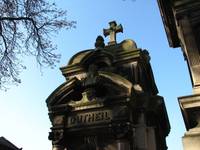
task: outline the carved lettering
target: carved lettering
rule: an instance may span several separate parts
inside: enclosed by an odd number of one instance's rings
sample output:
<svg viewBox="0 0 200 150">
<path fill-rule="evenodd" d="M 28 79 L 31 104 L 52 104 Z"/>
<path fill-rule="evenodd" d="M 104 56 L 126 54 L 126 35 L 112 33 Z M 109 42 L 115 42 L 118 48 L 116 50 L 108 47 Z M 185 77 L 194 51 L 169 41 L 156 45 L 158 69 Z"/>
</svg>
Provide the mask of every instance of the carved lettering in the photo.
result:
<svg viewBox="0 0 200 150">
<path fill-rule="evenodd" d="M 110 110 L 106 110 L 104 111 L 99 111 L 87 113 L 82 113 L 74 115 L 68 117 L 68 127 L 77 126 L 92 124 L 104 122 L 107 122 L 111 120 L 112 118 L 111 112 Z"/>
<path fill-rule="evenodd" d="M 95 116 L 95 121 L 100 121 L 104 119 L 104 113 L 103 113 L 99 112 L 101 113 L 96 113 Z"/>
</svg>

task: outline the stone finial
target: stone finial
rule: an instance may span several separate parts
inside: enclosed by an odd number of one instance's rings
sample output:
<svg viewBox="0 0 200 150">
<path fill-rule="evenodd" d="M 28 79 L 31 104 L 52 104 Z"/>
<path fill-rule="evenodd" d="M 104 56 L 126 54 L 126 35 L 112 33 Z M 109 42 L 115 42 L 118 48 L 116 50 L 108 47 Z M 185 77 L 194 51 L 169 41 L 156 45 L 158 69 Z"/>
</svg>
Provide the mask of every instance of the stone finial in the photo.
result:
<svg viewBox="0 0 200 150">
<path fill-rule="evenodd" d="M 108 29 L 103 29 L 103 32 L 105 37 L 109 35 L 110 36 L 110 40 L 108 44 L 111 45 L 113 45 L 117 43 L 116 40 L 116 33 L 121 32 L 123 33 L 123 28 L 121 24 L 120 25 L 116 25 L 118 24 L 114 21 L 110 21 L 112 22 L 109 22 L 110 28 Z"/>
<path fill-rule="evenodd" d="M 95 48 L 104 48 L 105 46 L 103 37 L 99 35 L 96 39 L 95 46 Z"/>
</svg>

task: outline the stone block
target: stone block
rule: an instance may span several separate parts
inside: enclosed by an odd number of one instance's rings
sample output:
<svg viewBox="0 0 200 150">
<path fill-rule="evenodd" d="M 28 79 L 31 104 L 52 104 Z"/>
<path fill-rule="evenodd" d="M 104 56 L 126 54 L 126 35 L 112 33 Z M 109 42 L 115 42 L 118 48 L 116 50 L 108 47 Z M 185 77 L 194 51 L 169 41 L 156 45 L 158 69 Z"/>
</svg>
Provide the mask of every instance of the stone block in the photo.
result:
<svg viewBox="0 0 200 150">
<path fill-rule="evenodd" d="M 183 138 L 183 142 L 184 150 L 199 150 L 200 148 L 200 128 L 193 128 L 195 129 L 191 129 L 187 132 L 185 134 Z"/>
</svg>

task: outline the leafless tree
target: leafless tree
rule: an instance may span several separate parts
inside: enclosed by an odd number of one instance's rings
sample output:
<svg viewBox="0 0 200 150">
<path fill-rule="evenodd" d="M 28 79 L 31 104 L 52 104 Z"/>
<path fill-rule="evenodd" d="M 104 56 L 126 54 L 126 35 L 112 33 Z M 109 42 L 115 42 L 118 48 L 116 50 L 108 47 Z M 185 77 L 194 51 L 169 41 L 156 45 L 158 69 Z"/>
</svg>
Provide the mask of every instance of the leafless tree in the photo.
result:
<svg viewBox="0 0 200 150">
<path fill-rule="evenodd" d="M 37 61 L 40 66 L 49 66 L 54 67 L 56 62 L 60 59 L 60 55 L 54 53 L 56 46 L 51 40 L 52 33 L 57 33 L 59 29 L 64 28 L 68 29 L 74 27 L 75 27 L 75 21 L 68 21 L 66 18 L 67 12 L 63 10 L 58 9 L 55 3 L 50 3 L 44 0 L 0 0 L 0 88 L 7 87 L 6 85 L 12 83 L 17 84 L 21 82 L 19 78 L 19 74 L 25 67 L 22 60 L 23 56 L 35 56 Z"/>
</svg>

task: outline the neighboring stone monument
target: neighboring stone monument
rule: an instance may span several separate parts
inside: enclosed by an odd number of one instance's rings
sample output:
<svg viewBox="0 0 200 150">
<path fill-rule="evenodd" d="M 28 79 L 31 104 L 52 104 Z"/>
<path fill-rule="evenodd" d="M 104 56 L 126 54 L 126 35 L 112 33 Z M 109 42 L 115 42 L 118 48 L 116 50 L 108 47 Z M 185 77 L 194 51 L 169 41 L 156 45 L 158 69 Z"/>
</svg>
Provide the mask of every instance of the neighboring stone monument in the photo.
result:
<svg viewBox="0 0 200 150">
<path fill-rule="evenodd" d="M 200 150 L 200 1 L 198 0 L 158 0 L 159 7 L 168 38 L 170 46 L 175 48 L 176 47 L 182 47 L 183 54 L 187 63 L 189 70 L 190 75 L 193 88 L 193 94 L 188 96 L 178 97 L 180 105 L 185 124 L 187 131 L 183 138 L 183 142 L 184 150 Z"/>
<path fill-rule="evenodd" d="M 20 148 L 16 147 L 16 146 L 5 138 L 4 137 L 0 137 L 0 150 L 22 150 L 22 148 Z"/>
<path fill-rule="evenodd" d="M 48 139 L 52 140 L 53 150 L 141 150 L 166 150 L 167 148 L 165 139 L 170 130 L 170 126 L 164 102 L 163 97 L 159 96 L 157 88 L 154 79 L 150 63 L 150 57 L 148 51 L 137 48 L 136 43 L 131 40 L 125 40 L 118 44 L 116 41 L 116 32 L 122 32 L 122 25 L 118 26 L 114 20 L 110 25 L 110 29 L 104 29 L 104 35 L 111 35 L 109 44 L 105 46 L 103 36 L 96 37 L 95 49 L 90 49 L 82 51 L 74 55 L 70 60 L 67 66 L 60 69 L 67 80 L 55 90 L 48 98 L 46 102 L 49 110 L 49 115 L 52 125 L 51 131 Z"/>
</svg>

